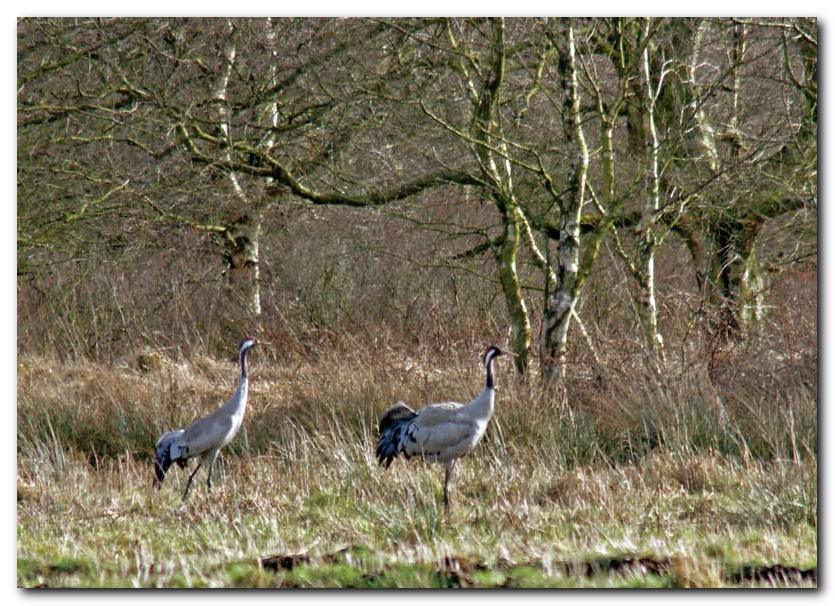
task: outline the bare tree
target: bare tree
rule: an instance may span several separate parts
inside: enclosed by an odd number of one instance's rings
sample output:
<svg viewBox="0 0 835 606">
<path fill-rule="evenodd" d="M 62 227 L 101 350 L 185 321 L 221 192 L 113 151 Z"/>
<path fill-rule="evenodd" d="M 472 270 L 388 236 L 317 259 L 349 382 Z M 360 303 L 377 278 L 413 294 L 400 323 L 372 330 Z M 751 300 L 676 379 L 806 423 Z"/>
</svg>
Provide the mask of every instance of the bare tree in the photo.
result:
<svg viewBox="0 0 835 606">
<path fill-rule="evenodd" d="M 32 34 L 31 61 L 21 65 L 19 97 L 22 133 L 45 133 L 52 146 L 77 159 L 75 171 L 85 182 L 95 200 L 107 200 L 112 213 L 139 214 L 213 236 L 243 307 L 256 317 L 261 311 L 259 244 L 264 214 L 290 195 L 320 205 L 376 206 L 453 182 L 470 182 L 469 176 L 420 163 L 371 187 L 359 185 L 381 172 L 372 164 L 351 156 L 367 130 L 373 129 L 381 118 L 373 93 L 381 80 L 403 80 L 409 75 L 393 61 L 385 71 L 366 69 L 372 55 L 397 44 L 404 34 L 369 20 L 241 19 L 175 20 L 34 20 L 23 21 L 20 27 Z M 52 65 L 44 59 L 54 53 L 65 53 L 77 59 Z M 89 38 L 107 40 L 90 44 L 88 51 L 71 53 Z M 420 30 L 428 24 L 413 20 L 406 29 Z M 21 244 L 37 243 L 35 236 L 21 234 Z M 90 201 L 81 203 L 82 212 L 92 219 Z M 102 166 L 103 149 L 109 162 Z"/>
</svg>

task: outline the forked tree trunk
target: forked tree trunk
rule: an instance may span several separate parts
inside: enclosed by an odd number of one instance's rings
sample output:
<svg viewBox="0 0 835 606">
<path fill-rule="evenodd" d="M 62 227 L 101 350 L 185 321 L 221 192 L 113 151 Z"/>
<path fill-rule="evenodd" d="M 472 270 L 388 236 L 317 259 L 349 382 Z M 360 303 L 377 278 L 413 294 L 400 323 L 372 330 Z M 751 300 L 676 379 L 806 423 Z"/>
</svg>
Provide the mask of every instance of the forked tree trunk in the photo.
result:
<svg viewBox="0 0 835 606">
<path fill-rule="evenodd" d="M 719 324 L 716 328 L 730 335 L 738 333 L 743 334 L 755 326 L 762 319 L 764 306 L 764 279 L 757 258 L 755 245 L 760 223 L 752 221 L 746 223 L 726 219 L 713 225 L 710 231 L 709 244 L 710 252 L 707 275 L 710 300 L 719 311 Z"/>
<path fill-rule="evenodd" d="M 732 208 L 724 211 L 717 209 L 717 216 L 711 220 L 707 232 L 708 259 L 705 284 L 712 307 L 719 310 L 717 329 L 729 335 L 744 332 L 761 320 L 763 309 L 763 277 L 756 258 L 755 240 L 767 213 L 757 214 L 753 217 L 735 217 Z M 709 25 L 708 20 L 701 20 L 696 28 L 688 67 L 697 136 L 703 159 L 712 173 L 719 175 L 722 182 L 727 182 L 727 177 L 723 176 L 717 141 L 716 131 L 709 122 L 702 103 L 700 86 L 697 79 L 697 67 L 700 61 L 700 50 Z M 732 133 L 736 132 L 740 84 L 740 67 L 746 52 L 745 27 L 739 25 L 734 32 L 735 43 L 731 58 L 733 83 L 731 101 L 731 113 L 728 130 Z M 740 150 L 736 148 L 734 161 L 740 161 Z"/>
</svg>

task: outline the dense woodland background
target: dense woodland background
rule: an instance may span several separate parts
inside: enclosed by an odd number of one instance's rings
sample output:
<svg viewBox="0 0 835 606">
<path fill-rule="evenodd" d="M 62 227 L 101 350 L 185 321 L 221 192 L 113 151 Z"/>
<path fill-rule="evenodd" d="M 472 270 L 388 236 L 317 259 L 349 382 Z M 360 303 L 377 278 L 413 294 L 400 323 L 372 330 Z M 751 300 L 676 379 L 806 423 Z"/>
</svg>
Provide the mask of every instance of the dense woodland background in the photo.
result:
<svg viewBox="0 0 835 606">
<path fill-rule="evenodd" d="M 617 359 L 639 358 L 662 366 L 715 355 L 731 342 L 791 327 L 792 339 L 779 335 L 783 348 L 805 350 L 815 339 L 817 252 L 817 33 L 815 20 L 792 19 L 21 19 L 18 24 L 18 280 L 19 350 L 113 362 L 139 349 L 154 348 L 174 356 L 227 353 L 242 332 L 258 330 L 276 342 L 275 356 L 357 348 L 435 351 L 502 341 L 519 354 L 519 371 L 542 370 L 546 378 L 590 371 Z"/>
</svg>

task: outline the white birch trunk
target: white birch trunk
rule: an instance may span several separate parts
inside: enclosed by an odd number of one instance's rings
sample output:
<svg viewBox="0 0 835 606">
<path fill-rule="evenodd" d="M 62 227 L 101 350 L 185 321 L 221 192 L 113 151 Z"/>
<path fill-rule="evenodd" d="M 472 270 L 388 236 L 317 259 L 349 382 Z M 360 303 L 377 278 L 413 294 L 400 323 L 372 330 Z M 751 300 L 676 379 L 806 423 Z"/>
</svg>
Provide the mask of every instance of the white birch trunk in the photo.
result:
<svg viewBox="0 0 835 606">
<path fill-rule="evenodd" d="M 230 265 L 230 274 L 234 285 L 243 285 L 245 306 L 252 315 L 259 318 L 262 312 L 261 303 L 259 246 L 261 227 L 261 214 L 256 212 L 231 228 L 228 233 L 226 247 L 231 250 L 225 255 Z M 225 142 L 224 159 L 231 164 L 232 158 L 233 137 L 228 99 L 228 86 L 237 55 L 235 39 L 235 29 L 231 19 L 226 19 L 224 33 L 226 37 L 220 56 L 220 71 L 212 96 L 216 109 L 219 133 Z M 236 171 L 229 171 L 228 176 L 235 194 L 248 209 L 252 203 L 243 188 Z"/>
<path fill-rule="evenodd" d="M 554 289 L 547 297 L 543 314 L 540 348 L 543 376 L 548 381 L 564 378 L 569 325 L 575 311 L 580 254 L 580 221 L 584 200 L 589 160 L 589 154 L 582 128 L 582 121 L 578 83 L 573 26 L 568 26 L 567 71 L 562 76 L 567 97 L 566 104 L 567 114 L 565 118 L 572 148 L 571 174 L 569 178 L 572 194 L 560 197 L 560 235 L 557 245 L 558 264 Z"/>
<path fill-rule="evenodd" d="M 646 191 L 641 220 L 641 229 L 639 247 L 637 258 L 637 277 L 639 285 L 638 312 L 648 350 L 659 362 L 664 363 L 663 339 L 658 328 L 658 311 L 655 290 L 655 253 L 657 248 L 656 215 L 660 207 L 660 179 L 658 165 L 658 138 L 655 121 L 655 105 L 656 93 L 653 89 L 648 44 L 646 44 L 642 53 L 641 64 L 643 124 L 645 133 Z M 649 19 L 647 21 L 644 35 L 648 35 Z"/>
</svg>

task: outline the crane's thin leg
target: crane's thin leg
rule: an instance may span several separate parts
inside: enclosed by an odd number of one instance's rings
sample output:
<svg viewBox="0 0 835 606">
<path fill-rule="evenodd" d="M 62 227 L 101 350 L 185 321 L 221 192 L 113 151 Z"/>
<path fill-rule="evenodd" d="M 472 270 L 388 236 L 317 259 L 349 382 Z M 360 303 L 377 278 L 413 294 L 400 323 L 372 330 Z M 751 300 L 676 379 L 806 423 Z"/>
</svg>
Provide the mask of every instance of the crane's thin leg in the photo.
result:
<svg viewBox="0 0 835 606">
<path fill-rule="evenodd" d="M 219 450 L 216 450 L 209 454 L 208 461 L 209 459 L 209 465 L 207 477 L 207 487 L 210 491 L 212 487 L 212 474 L 213 468 L 219 452 Z"/>
<path fill-rule="evenodd" d="M 449 490 L 449 484 L 451 480 L 453 471 L 455 464 L 456 460 L 454 459 L 447 463 L 445 469 L 444 492 L 444 506 L 446 511 L 448 512 L 450 507 Z"/>
<path fill-rule="evenodd" d="M 182 498 L 183 498 L 184 502 L 187 497 L 191 485 L 194 477 L 197 473 L 200 468 L 201 468 L 203 460 L 201 459 L 194 470 L 190 475 Z"/>
</svg>

